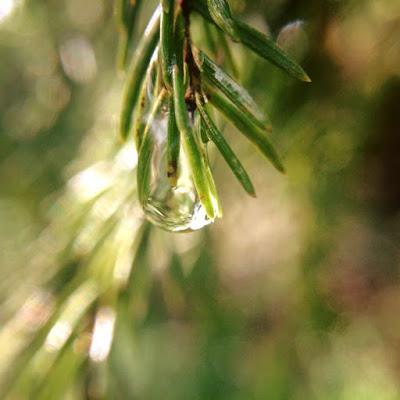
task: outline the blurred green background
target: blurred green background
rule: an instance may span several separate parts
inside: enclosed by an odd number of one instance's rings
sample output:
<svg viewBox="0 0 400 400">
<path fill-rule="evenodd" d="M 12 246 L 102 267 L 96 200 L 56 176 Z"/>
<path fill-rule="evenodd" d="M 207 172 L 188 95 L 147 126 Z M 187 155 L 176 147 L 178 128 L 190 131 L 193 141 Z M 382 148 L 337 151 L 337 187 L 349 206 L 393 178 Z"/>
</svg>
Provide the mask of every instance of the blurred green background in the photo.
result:
<svg viewBox="0 0 400 400">
<path fill-rule="evenodd" d="M 234 50 L 244 84 L 271 117 L 274 127 L 273 140 L 282 154 L 288 173 L 280 176 L 229 126 L 225 132 L 254 179 L 258 199 L 247 198 L 219 156 L 215 158 L 215 176 L 224 208 L 224 218 L 199 233 L 174 235 L 146 226 L 134 198 L 119 211 L 118 205 L 135 184 L 131 151 L 118 152 L 117 127 L 123 80 L 114 66 L 117 38 L 112 2 L 101 0 L 0 0 L 0 399 L 289 399 L 392 400 L 400 398 L 400 9 L 399 0 L 239 0 L 231 2 L 237 16 L 275 37 L 284 25 L 300 19 L 303 28 L 286 44 L 314 81 L 309 85 L 294 81 L 236 44 Z M 156 2 L 147 0 L 136 32 L 140 34 Z"/>
</svg>

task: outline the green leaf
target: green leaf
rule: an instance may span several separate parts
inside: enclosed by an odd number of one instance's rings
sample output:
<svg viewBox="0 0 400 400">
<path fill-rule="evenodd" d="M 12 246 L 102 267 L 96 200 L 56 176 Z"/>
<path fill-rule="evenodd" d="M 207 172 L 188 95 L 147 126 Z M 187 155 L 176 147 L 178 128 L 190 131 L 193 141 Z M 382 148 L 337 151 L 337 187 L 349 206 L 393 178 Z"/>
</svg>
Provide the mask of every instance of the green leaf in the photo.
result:
<svg viewBox="0 0 400 400">
<path fill-rule="evenodd" d="M 203 154 L 203 158 L 205 165 L 205 169 L 206 175 L 210 189 L 210 192 L 214 200 L 214 207 L 216 210 L 216 216 L 220 218 L 222 218 L 223 214 L 221 203 L 220 203 L 216 186 L 211 170 L 207 152 L 206 152 L 204 148 Z"/>
<path fill-rule="evenodd" d="M 185 97 L 182 76 L 177 65 L 174 65 L 173 70 L 174 108 L 176 116 L 176 122 L 181 135 L 184 150 L 188 159 L 189 164 L 191 171 L 192 178 L 200 200 L 209 218 L 214 219 L 216 215 L 213 192 L 207 172 L 203 157 L 193 131 L 190 125 L 188 114 L 185 101 Z"/>
<path fill-rule="evenodd" d="M 204 146 L 200 147 L 203 158 L 204 159 L 206 174 L 209 182 L 211 193 L 216 200 L 217 216 L 221 218 L 223 213 L 222 211 L 222 207 L 219 201 L 216 186 L 212 174 L 208 154 L 206 145 L 209 141 L 207 134 L 207 128 L 200 114 L 196 112 L 195 117 L 194 126 L 195 132 L 200 132 L 200 137 Z M 195 95 L 198 96 L 198 94 Z"/>
<path fill-rule="evenodd" d="M 255 190 L 250 178 L 239 160 L 211 118 L 206 108 L 202 103 L 199 94 L 196 97 L 196 104 L 202 119 L 206 126 L 208 135 L 214 143 L 238 180 L 246 192 L 255 198 Z"/>
<path fill-rule="evenodd" d="M 210 98 L 210 102 L 230 120 L 262 153 L 265 157 L 269 159 L 276 168 L 281 172 L 285 171 L 282 163 L 278 154 L 269 140 L 266 136 L 265 133 L 252 123 L 245 114 L 222 96 L 221 96 L 215 91 L 211 91 Z"/>
<path fill-rule="evenodd" d="M 244 113 L 245 113 L 252 122 L 261 129 L 266 129 L 270 131 L 272 130 L 271 124 L 268 122 L 264 122 L 266 118 L 248 92 L 231 77 L 217 65 L 206 55 L 202 51 L 197 51 L 196 56 L 199 67 L 207 81 L 214 87 L 216 87 L 220 90 Z"/>
<path fill-rule="evenodd" d="M 161 62 L 164 82 L 166 86 L 170 89 L 172 88 L 172 82 L 171 77 L 172 69 L 172 65 L 174 50 L 174 18 L 175 0 L 164 0 L 162 3 L 162 10 L 160 26 L 160 39 L 161 45 L 160 49 L 161 55 Z"/>
<path fill-rule="evenodd" d="M 213 19 L 208 8 L 207 1 L 205 0 L 189 0 L 190 4 L 194 11 L 198 12 L 204 19 L 218 26 L 214 20 Z"/>
<path fill-rule="evenodd" d="M 234 20 L 233 20 L 229 4 L 226 0 L 207 0 L 208 9 L 211 16 L 214 22 L 235 41 L 238 41 L 238 36 L 236 30 L 236 25 Z"/>
<path fill-rule="evenodd" d="M 152 74 L 155 68 L 155 62 L 150 64 L 143 82 L 142 85 L 137 106 L 135 110 L 133 124 L 133 137 L 134 141 L 137 151 L 139 151 L 142 141 L 144 132 L 146 125 L 144 112 L 145 110 L 148 87 L 152 77 Z"/>
<path fill-rule="evenodd" d="M 161 4 L 163 11 L 163 12 L 168 13 L 172 10 L 174 9 L 174 0 L 161 0 Z"/>
<path fill-rule="evenodd" d="M 128 4 L 128 0 L 115 0 L 114 7 L 114 13 L 116 20 L 119 25 L 119 29 L 124 28 L 125 28 L 126 18 L 126 12 Z"/>
<path fill-rule="evenodd" d="M 142 4 L 142 0 L 128 1 L 130 0 L 115 0 L 115 15 L 119 29 L 120 35 L 117 54 L 118 66 L 120 70 L 125 70 L 130 46 L 132 42 L 133 33 L 137 20 L 138 15 Z"/>
<path fill-rule="evenodd" d="M 185 32 L 184 19 L 181 12 L 177 16 L 176 20 L 174 36 L 175 49 L 174 60 L 173 60 L 178 66 L 180 71 L 183 71 L 184 67 L 184 50 Z"/>
<path fill-rule="evenodd" d="M 71 338 L 68 342 L 63 351 L 54 363 L 52 367 L 38 384 L 38 390 L 35 389 L 33 397 L 41 399 L 52 399 L 63 398 L 70 387 L 72 382 L 76 382 L 83 365 L 87 359 L 83 352 L 76 351 L 76 344 L 81 337 L 83 337 L 83 332 L 78 332 L 81 334 L 73 334 Z"/>
<path fill-rule="evenodd" d="M 271 39 L 262 33 L 256 30 L 250 26 L 240 21 L 236 21 L 237 29 L 241 42 L 259 55 L 285 71 L 290 75 L 300 80 L 307 82 L 311 82 L 309 77 L 299 64 L 298 64 L 290 57 Z"/>
<path fill-rule="evenodd" d="M 144 119 L 145 117 L 144 113 L 146 101 L 147 91 L 146 81 L 143 85 L 141 90 L 139 103 L 137 108 L 135 112 L 135 116 L 133 124 L 133 137 L 136 148 L 138 150 L 140 149 L 141 145 L 146 124 Z"/>
<path fill-rule="evenodd" d="M 147 201 L 150 187 L 151 171 L 152 156 L 154 149 L 154 139 L 150 130 L 156 116 L 160 109 L 163 100 L 166 94 L 165 90 L 162 90 L 157 99 L 154 103 L 145 128 L 142 142 L 138 156 L 137 175 L 137 186 L 139 202 L 143 205 Z"/>
<path fill-rule="evenodd" d="M 173 96 L 169 97 L 169 110 L 168 123 L 167 146 L 167 160 L 168 164 L 167 173 L 172 187 L 176 187 L 178 172 L 178 164 L 180 152 L 180 136 L 179 131 L 177 127 L 175 116 Z"/>
<path fill-rule="evenodd" d="M 207 130 L 207 128 L 202 118 L 200 116 L 196 119 L 195 123 L 197 124 L 196 129 L 200 132 L 200 136 L 203 143 L 206 144 L 209 142 L 209 138 Z"/>
<path fill-rule="evenodd" d="M 132 112 L 136 106 L 140 95 L 140 91 L 151 58 L 159 40 L 160 24 L 160 7 L 158 7 L 154 13 L 146 29 L 134 55 L 129 69 L 127 82 L 124 90 L 122 107 L 120 119 L 120 128 L 119 128 L 121 137 L 124 141 L 128 137 L 132 119 Z"/>
<path fill-rule="evenodd" d="M 301 66 L 294 61 L 270 38 L 246 24 L 235 19 L 235 25 L 239 40 L 250 49 L 257 54 L 285 71 L 290 75 L 305 82 L 311 82 L 311 80 Z M 211 22 L 215 23 L 207 7 L 205 0 L 192 0 L 191 5 L 195 11 L 202 15 L 202 17 Z"/>
<path fill-rule="evenodd" d="M 138 197 L 139 201 L 142 205 L 146 202 L 148 198 L 150 181 L 151 175 L 151 160 L 154 149 L 154 140 L 150 134 L 144 136 L 138 157 L 137 172 L 137 181 Z"/>
</svg>

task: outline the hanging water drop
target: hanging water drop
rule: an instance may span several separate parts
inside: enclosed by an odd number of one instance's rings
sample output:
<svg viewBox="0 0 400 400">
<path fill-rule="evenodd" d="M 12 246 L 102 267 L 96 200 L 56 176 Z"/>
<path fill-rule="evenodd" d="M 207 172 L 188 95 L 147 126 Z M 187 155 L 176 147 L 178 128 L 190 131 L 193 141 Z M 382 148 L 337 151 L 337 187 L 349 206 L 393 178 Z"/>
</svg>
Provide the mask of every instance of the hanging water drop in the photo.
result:
<svg viewBox="0 0 400 400">
<path fill-rule="evenodd" d="M 198 230 L 212 223 L 214 219 L 209 218 L 200 200 L 193 181 L 191 175 L 187 157 L 180 143 L 176 144 L 178 148 L 173 148 L 171 156 L 171 146 L 168 146 L 169 118 L 171 114 L 171 109 L 167 96 L 161 96 L 154 102 L 153 108 L 147 116 L 147 124 L 139 152 L 138 175 L 138 184 L 139 198 L 146 218 L 154 224 L 168 231 L 179 232 L 193 231 Z M 215 215 L 219 214 L 217 198 L 214 200 Z M 176 160 L 171 164 L 171 157 Z"/>
</svg>

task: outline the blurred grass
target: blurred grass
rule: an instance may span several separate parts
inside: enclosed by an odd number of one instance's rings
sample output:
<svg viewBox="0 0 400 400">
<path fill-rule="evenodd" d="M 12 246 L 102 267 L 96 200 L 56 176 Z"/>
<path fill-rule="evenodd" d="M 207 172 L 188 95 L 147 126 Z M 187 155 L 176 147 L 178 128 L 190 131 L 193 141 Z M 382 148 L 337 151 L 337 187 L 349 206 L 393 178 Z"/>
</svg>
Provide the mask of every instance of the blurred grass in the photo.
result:
<svg viewBox="0 0 400 400">
<path fill-rule="evenodd" d="M 284 156 L 287 176 L 276 174 L 234 131 L 225 130 L 231 144 L 252 175 L 259 197 L 247 200 L 221 159 L 215 163 L 216 179 L 225 209 L 224 219 L 202 232 L 177 236 L 149 228 L 143 221 L 135 197 L 134 154 L 127 149 L 117 154 L 117 117 L 122 88 L 115 69 L 116 34 L 110 2 L 99 0 L 0 1 L 0 251 L 0 392 L 12 399 L 287 399 L 390 400 L 399 398 L 400 332 L 397 315 L 400 302 L 399 267 L 400 212 L 399 158 L 400 94 L 400 6 L 397 0 L 295 1 L 231 1 L 235 11 L 260 29 L 277 34 L 286 23 L 299 19 L 305 22 L 302 52 L 297 53 L 314 83 L 308 86 L 288 79 L 264 62 L 234 46 L 243 82 L 270 115 L 274 126 L 274 141 Z M 154 2 L 146 2 L 140 25 L 150 13 Z M 105 352 L 114 332 L 109 358 Z"/>
</svg>

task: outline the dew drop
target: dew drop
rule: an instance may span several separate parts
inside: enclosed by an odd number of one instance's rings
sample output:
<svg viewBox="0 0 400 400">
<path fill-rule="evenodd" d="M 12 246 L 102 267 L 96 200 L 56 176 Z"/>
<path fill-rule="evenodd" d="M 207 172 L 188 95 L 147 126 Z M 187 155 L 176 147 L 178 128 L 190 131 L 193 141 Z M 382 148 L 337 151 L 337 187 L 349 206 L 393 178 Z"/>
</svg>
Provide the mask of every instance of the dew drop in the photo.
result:
<svg viewBox="0 0 400 400">
<path fill-rule="evenodd" d="M 168 116 L 168 107 L 165 103 L 151 123 L 148 133 L 153 137 L 153 147 L 150 164 L 151 169 L 148 189 L 146 198 L 142 202 L 142 206 L 145 216 L 149 221 L 165 230 L 173 232 L 185 232 L 198 230 L 214 222 L 214 220 L 209 218 L 205 210 L 200 201 L 191 176 L 187 158 L 181 145 L 179 160 L 177 168 L 177 176 L 174 185 L 168 175 L 167 146 Z"/>
</svg>

